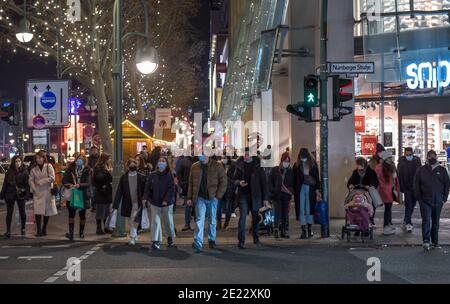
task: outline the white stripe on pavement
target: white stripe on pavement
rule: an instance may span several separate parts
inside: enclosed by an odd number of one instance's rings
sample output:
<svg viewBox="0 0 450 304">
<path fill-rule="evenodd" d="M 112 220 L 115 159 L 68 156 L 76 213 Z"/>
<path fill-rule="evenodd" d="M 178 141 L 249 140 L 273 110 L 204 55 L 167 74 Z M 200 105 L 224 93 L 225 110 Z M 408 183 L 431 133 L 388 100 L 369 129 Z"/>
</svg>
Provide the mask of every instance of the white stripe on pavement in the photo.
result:
<svg viewBox="0 0 450 304">
<path fill-rule="evenodd" d="M 2 249 L 6 249 L 19 248 L 32 248 L 32 246 L 28 245 L 19 245 L 15 246 L 2 246 Z"/>
<path fill-rule="evenodd" d="M 9 258 L 9 256 L 0 256 L 0 260 L 5 260 Z"/>
<path fill-rule="evenodd" d="M 72 245 L 43 245 L 45 246 L 41 246 L 41 248 L 68 248 Z"/>
<path fill-rule="evenodd" d="M 70 267 L 66 265 L 66 266 L 59 271 L 54 274 L 50 277 L 43 282 L 45 283 L 53 283 L 61 277 L 66 274 Z M 85 260 L 90 256 L 96 252 L 97 250 L 101 249 L 104 244 L 98 244 L 85 253 L 79 258 L 80 262 L 80 263 L 84 260 Z"/>
<path fill-rule="evenodd" d="M 16 259 L 22 260 L 26 260 L 41 259 L 52 259 L 52 256 L 20 256 Z"/>
</svg>

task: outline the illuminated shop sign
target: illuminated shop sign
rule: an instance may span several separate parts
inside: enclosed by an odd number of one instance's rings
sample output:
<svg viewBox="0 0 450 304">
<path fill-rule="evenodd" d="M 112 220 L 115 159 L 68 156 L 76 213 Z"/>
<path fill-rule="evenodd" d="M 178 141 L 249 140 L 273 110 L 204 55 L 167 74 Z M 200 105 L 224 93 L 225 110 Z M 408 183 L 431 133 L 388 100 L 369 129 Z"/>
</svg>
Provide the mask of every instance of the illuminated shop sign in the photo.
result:
<svg viewBox="0 0 450 304">
<path fill-rule="evenodd" d="M 429 62 L 415 63 L 409 64 L 406 69 L 407 78 L 406 82 L 409 89 L 416 90 L 414 89 L 434 88 L 438 89 L 448 87 L 450 83 L 450 62 L 446 60 L 436 62 L 436 61 Z"/>
</svg>

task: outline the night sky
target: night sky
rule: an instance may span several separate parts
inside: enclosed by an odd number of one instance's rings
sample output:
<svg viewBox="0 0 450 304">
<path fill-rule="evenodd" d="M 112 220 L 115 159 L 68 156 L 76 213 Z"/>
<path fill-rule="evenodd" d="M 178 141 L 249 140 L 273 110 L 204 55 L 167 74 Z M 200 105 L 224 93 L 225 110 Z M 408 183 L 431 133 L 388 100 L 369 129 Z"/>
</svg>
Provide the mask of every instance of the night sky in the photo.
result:
<svg viewBox="0 0 450 304">
<path fill-rule="evenodd" d="M 17 49 L 16 55 L 10 54 L 11 50 L 0 50 L 0 96 L 5 97 L 25 100 L 25 87 L 27 79 L 49 79 L 56 78 L 56 64 L 54 60 L 49 60 L 46 64 L 36 57 L 30 56 L 28 52 Z M 200 110 L 207 109 L 209 104 L 208 79 L 209 43 L 209 29 L 210 25 L 209 14 L 209 1 L 199 0 L 202 6 L 199 15 L 191 21 L 200 38 L 207 43 L 207 49 L 205 49 L 204 54 L 200 63 L 203 68 L 200 78 L 204 86 L 199 94 L 199 104 L 194 107 L 194 110 Z"/>
</svg>

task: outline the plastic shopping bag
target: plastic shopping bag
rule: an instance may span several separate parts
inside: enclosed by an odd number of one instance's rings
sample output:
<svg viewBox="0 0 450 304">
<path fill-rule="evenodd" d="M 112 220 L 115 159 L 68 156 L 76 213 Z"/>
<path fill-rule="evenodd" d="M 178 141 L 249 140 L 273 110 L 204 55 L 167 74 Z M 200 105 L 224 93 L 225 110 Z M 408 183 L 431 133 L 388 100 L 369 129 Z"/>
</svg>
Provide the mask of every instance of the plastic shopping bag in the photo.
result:
<svg viewBox="0 0 450 304">
<path fill-rule="evenodd" d="M 150 222 L 148 214 L 147 208 L 143 207 L 142 209 L 142 213 L 141 226 L 143 230 L 149 229 L 150 227 Z"/>
<path fill-rule="evenodd" d="M 106 221 L 106 227 L 112 230 L 116 228 L 117 214 L 117 210 L 113 210 L 113 211 L 108 217 Z"/>
<path fill-rule="evenodd" d="M 72 191 L 72 193 L 70 201 L 70 207 L 72 207 L 78 209 L 83 209 L 85 208 L 84 204 L 83 191 L 79 190 L 80 189 L 73 188 Z"/>
<path fill-rule="evenodd" d="M 372 199 L 373 206 L 376 208 L 380 207 L 384 205 L 383 201 L 378 191 L 375 187 L 371 186 L 369 188 L 369 193 Z"/>
</svg>

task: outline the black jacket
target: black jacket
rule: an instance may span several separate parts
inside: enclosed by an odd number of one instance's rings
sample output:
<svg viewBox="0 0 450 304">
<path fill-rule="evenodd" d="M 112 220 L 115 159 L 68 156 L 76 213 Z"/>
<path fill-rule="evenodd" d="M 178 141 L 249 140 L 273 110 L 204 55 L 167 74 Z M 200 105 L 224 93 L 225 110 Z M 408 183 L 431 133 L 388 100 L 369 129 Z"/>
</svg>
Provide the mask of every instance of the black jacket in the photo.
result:
<svg viewBox="0 0 450 304">
<path fill-rule="evenodd" d="M 94 196 L 94 200 L 96 204 L 112 204 L 112 175 L 105 168 L 95 167 L 93 173 Z"/>
<path fill-rule="evenodd" d="M 80 189 L 83 193 L 83 197 L 85 209 L 91 208 L 90 207 L 89 202 L 90 196 L 90 192 L 89 190 L 91 182 L 90 181 L 90 168 L 86 167 L 85 166 L 82 170 L 80 179 L 78 181 L 77 179 L 75 170 L 72 168 L 67 169 L 64 174 L 62 181 L 63 186 L 64 185 L 69 184 L 73 185 L 78 184 L 80 185 L 79 191 Z"/>
<path fill-rule="evenodd" d="M 414 181 L 414 190 L 415 198 L 421 202 L 426 201 L 430 201 L 433 199 L 433 195 L 440 195 L 444 203 L 447 201 L 449 192 L 450 185 L 450 181 L 449 176 L 447 170 L 443 166 L 439 166 L 433 170 L 429 164 L 427 164 L 421 167 L 420 167 L 415 176 Z"/>
<path fill-rule="evenodd" d="M 188 188 L 190 171 L 192 166 L 192 161 L 191 157 L 185 156 L 180 161 L 180 163 L 179 168 L 177 173 L 178 183 L 179 185 L 182 189 L 182 196 L 186 197 L 188 192 Z"/>
<path fill-rule="evenodd" d="M 268 181 L 270 196 L 271 200 L 275 201 L 279 201 L 281 200 L 286 201 L 290 201 L 293 196 L 281 190 L 283 182 L 285 186 L 291 193 L 294 193 L 294 173 L 292 168 L 285 169 L 279 166 L 275 166 L 277 167 L 272 168 L 269 174 Z M 284 180 L 282 173 L 284 169 L 285 171 Z"/>
<path fill-rule="evenodd" d="M 98 155 L 92 155 L 88 157 L 88 167 L 92 169 L 95 167 L 98 161 L 99 157 Z"/>
<path fill-rule="evenodd" d="M 359 170 L 354 170 L 352 174 L 352 175 L 348 181 L 347 186 L 348 187 L 351 185 L 356 186 L 354 187 L 361 186 L 372 186 L 376 188 L 378 188 L 379 184 L 378 178 L 376 173 L 374 170 L 373 171 L 369 165 L 366 170 L 366 172 L 362 179 L 357 171 Z"/>
<path fill-rule="evenodd" d="M 248 210 L 258 211 L 263 205 L 263 201 L 267 201 L 269 198 L 269 194 L 266 175 L 258 160 L 253 156 L 253 161 L 254 169 L 252 174 L 250 178 L 251 182 L 250 181 L 251 208 Z M 235 168 L 236 172 L 233 173 L 233 183 L 236 188 L 237 186 L 237 201 L 239 202 L 241 198 L 245 195 L 242 191 L 242 189 L 239 185 L 240 181 L 244 179 L 244 162 L 242 158 L 235 163 Z"/>
<path fill-rule="evenodd" d="M 296 163 L 293 168 L 294 174 L 294 195 L 296 211 L 296 217 L 298 221 L 299 208 L 300 204 L 300 191 L 302 186 L 304 182 L 305 177 L 304 179 L 303 163 Z M 317 190 L 321 190 L 321 183 L 319 175 L 319 170 L 317 164 L 314 164 L 310 170 L 309 174 L 315 181 L 315 185 L 310 187 L 310 192 L 309 190 L 310 198 L 310 206 L 311 214 L 313 214 L 317 203 L 316 192 Z"/>
<path fill-rule="evenodd" d="M 5 175 L 4 182 L 0 194 L 0 199 L 2 199 L 9 203 L 18 200 L 25 200 L 30 198 L 30 190 L 28 181 L 29 177 L 28 171 L 25 167 L 21 167 L 17 172 L 10 168 Z"/>
<path fill-rule="evenodd" d="M 114 198 L 113 209 L 118 209 L 121 202 L 122 202 L 121 207 L 121 216 L 126 217 L 131 217 L 132 209 L 132 200 L 130 191 L 129 182 L 128 172 L 127 172 L 121 176 L 120 181 L 117 188 L 115 197 Z M 142 205 L 142 201 L 144 193 L 146 178 L 144 174 L 137 173 L 137 189 L 138 203 L 141 208 Z"/>
<path fill-rule="evenodd" d="M 408 161 L 405 156 L 400 158 L 398 168 L 398 174 L 401 192 L 405 193 L 407 191 L 413 191 L 414 185 L 414 177 L 417 171 L 421 166 L 421 162 L 420 158 L 416 157 L 411 161 Z"/>
</svg>

